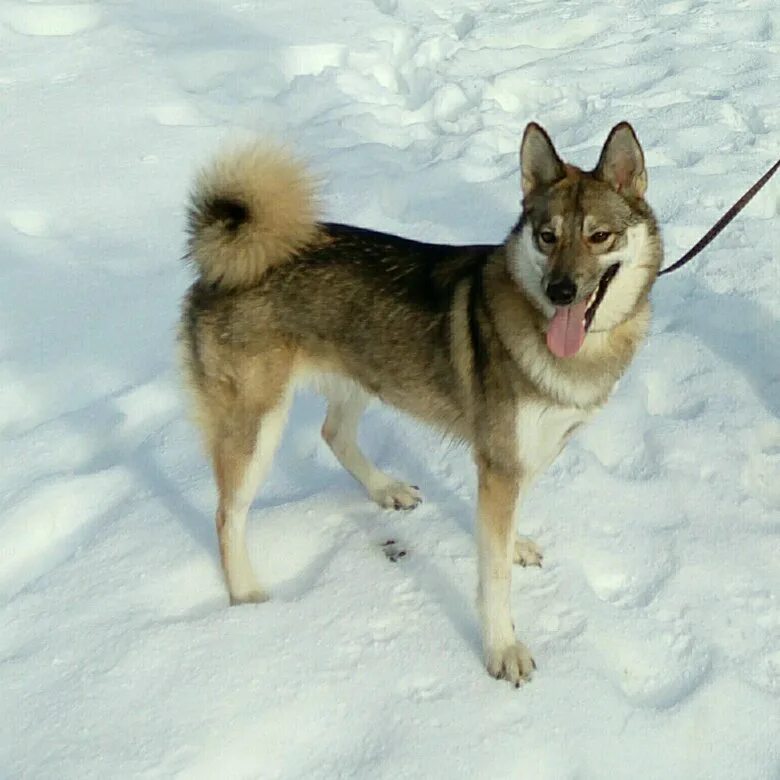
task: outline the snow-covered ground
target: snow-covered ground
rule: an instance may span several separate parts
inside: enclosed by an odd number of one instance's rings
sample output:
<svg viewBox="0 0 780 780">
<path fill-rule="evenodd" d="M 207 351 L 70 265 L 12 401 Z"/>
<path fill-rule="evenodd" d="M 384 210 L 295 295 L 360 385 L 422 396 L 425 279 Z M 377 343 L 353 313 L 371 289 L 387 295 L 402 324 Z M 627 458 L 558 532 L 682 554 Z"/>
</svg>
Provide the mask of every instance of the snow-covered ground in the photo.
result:
<svg viewBox="0 0 780 780">
<path fill-rule="evenodd" d="M 518 691 L 487 676 L 482 667 L 475 610 L 474 477 L 469 454 L 387 409 L 371 407 L 361 431 L 366 448 L 383 467 L 422 486 L 427 501 L 410 515 L 372 506 L 319 440 L 323 403 L 302 394 L 268 481 L 253 507 L 249 538 L 252 559 L 274 598 L 266 605 L 227 609 L 212 522 L 216 491 L 178 388 L 173 342 L 178 301 L 190 278 L 181 264 L 185 195 L 194 170 L 227 138 L 258 132 L 286 140 L 312 162 L 324 182 L 327 217 L 426 239 L 459 242 L 499 241 L 516 217 L 519 197 L 517 147 L 526 121 L 541 121 L 569 160 L 590 166 L 612 124 L 631 120 L 647 152 L 651 201 L 663 223 L 668 261 L 678 257 L 780 153 L 780 8 L 775 0 L 591 0 L 585 1 L 315 0 L 78 2 L 0 2 L 0 743 L 0 777 L 375 778 L 779 778 L 780 774 L 780 263 L 778 251 L 779 176 L 694 265 L 657 283 L 652 335 L 606 410 L 574 441 L 529 496 L 519 527 L 545 547 L 545 569 L 516 570 L 514 621 L 540 666 L 534 681 Z M 389 538 L 409 551 L 394 564 L 381 551 Z"/>
</svg>

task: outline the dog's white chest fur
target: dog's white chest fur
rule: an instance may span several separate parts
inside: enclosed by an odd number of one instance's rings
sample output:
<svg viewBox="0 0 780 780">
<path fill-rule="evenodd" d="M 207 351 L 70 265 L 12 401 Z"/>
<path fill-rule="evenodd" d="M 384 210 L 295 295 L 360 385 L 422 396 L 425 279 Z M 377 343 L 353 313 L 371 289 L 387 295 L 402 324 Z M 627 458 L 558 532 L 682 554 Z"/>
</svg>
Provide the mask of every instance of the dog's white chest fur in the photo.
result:
<svg viewBox="0 0 780 780">
<path fill-rule="evenodd" d="M 516 432 L 518 452 L 518 458 L 528 478 L 537 474 L 548 466 L 560 452 L 571 433 L 590 417 L 590 413 L 575 407 L 569 407 L 535 401 L 522 403 L 518 406 L 516 418 Z"/>
</svg>

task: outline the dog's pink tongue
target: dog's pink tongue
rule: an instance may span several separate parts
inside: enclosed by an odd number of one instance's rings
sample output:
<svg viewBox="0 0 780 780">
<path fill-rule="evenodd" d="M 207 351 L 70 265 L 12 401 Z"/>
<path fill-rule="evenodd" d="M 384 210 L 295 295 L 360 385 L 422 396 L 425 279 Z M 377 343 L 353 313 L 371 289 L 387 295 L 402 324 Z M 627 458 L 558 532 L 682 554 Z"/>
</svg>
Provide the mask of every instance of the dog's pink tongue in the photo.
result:
<svg viewBox="0 0 780 780">
<path fill-rule="evenodd" d="M 559 358 L 571 357 L 577 353 L 584 342 L 585 334 L 584 318 L 587 305 L 587 301 L 566 307 L 557 307 L 547 332 L 547 345 L 551 352 Z"/>
</svg>

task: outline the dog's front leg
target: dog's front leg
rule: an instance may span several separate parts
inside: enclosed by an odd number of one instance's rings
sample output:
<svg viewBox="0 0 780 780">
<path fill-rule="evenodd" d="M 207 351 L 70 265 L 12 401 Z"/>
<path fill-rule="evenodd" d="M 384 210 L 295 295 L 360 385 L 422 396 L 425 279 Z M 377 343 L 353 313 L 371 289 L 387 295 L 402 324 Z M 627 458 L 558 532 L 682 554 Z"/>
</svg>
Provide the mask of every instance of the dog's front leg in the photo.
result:
<svg viewBox="0 0 780 780">
<path fill-rule="evenodd" d="M 497 678 L 508 680 L 518 686 L 530 678 L 535 664 L 527 648 L 516 639 L 511 613 L 511 582 L 514 551 L 514 525 L 515 509 L 523 483 L 522 471 L 503 471 L 492 466 L 487 459 L 478 458 L 479 486 L 477 532 L 479 578 L 478 603 L 481 618 L 483 643 L 487 667 L 490 674 Z"/>
</svg>

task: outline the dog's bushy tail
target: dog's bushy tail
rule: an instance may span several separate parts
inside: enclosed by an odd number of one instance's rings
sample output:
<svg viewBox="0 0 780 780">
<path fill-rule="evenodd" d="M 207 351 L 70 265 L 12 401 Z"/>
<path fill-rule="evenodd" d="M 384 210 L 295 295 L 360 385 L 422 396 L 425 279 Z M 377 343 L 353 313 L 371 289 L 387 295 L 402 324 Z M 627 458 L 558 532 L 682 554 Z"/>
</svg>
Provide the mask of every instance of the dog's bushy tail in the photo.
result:
<svg viewBox="0 0 780 780">
<path fill-rule="evenodd" d="M 232 150 L 221 155 L 200 172 L 191 195 L 188 216 L 188 257 L 198 268 L 201 278 L 207 283 L 228 289 L 244 288 L 255 284 L 270 267 L 288 260 L 312 241 L 317 231 L 316 211 L 313 181 L 303 166 L 282 149 L 255 142 Z"/>
</svg>

